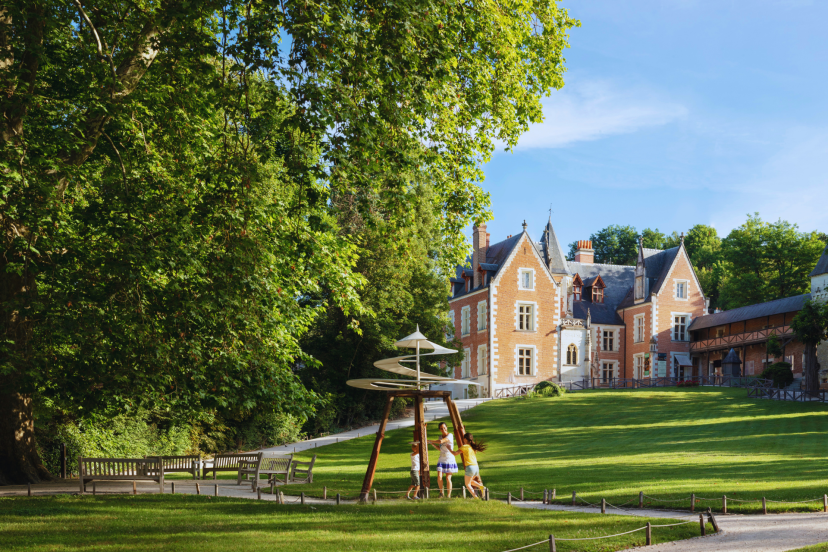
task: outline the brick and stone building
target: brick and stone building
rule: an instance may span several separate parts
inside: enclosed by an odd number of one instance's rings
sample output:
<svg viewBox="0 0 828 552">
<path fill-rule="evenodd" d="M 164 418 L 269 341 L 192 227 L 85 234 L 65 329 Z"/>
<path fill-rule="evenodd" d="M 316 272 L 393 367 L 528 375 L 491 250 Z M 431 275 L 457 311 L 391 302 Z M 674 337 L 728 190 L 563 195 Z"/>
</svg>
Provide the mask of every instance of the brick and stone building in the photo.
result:
<svg viewBox="0 0 828 552">
<path fill-rule="evenodd" d="M 636 266 L 596 264 L 591 242 L 580 241 L 573 261 L 567 261 L 550 220 L 538 242 L 532 239 L 523 223 L 523 232 L 491 245 L 485 225 L 474 226 L 472 254 L 467 267 L 459 267 L 451 282 L 450 321 L 466 355 L 462 365 L 455 368 L 454 378 L 482 384 L 484 397 L 493 394 L 495 389 L 549 380 L 561 383 L 591 377 L 604 381 L 615 378 L 698 375 L 702 369 L 699 359 L 691 360 L 689 326 L 706 312 L 705 298 L 683 245 L 664 251 L 643 248 L 640 243 Z M 454 389 L 456 396 L 463 396 L 467 389 Z"/>
</svg>

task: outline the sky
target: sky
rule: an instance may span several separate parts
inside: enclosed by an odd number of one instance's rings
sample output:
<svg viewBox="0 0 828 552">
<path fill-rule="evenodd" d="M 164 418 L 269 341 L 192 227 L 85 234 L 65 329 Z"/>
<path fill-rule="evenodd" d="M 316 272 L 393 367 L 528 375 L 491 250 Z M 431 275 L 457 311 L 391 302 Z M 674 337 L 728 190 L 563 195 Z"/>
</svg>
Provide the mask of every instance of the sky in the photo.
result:
<svg viewBox="0 0 828 552">
<path fill-rule="evenodd" d="M 715 226 L 721 237 L 744 222 L 748 213 L 758 212 L 765 221 L 784 219 L 807 231 L 828 231 L 828 35 L 828 0 L 560 0 L 583 25 L 571 31 L 564 87 L 544 100 L 545 121 L 530 128 L 513 152 L 497 151 L 486 167 L 483 188 L 491 194 L 494 219 L 487 224 L 494 243 L 520 231 L 525 218 L 530 234 L 538 240 L 552 208 L 552 220 L 562 246 L 613 224 L 682 232 L 699 223 Z"/>
</svg>

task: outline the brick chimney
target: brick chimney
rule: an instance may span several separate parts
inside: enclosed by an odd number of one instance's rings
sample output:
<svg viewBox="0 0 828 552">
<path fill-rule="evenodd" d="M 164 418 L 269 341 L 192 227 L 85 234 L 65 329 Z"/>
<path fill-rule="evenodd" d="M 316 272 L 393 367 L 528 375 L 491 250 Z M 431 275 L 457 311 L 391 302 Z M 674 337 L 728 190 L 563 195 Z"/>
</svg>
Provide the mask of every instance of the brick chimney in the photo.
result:
<svg viewBox="0 0 828 552">
<path fill-rule="evenodd" d="M 487 227 L 484 223 L 483 225 L 475 225 L 473 228 L 473 238 L 472 267 L 474 275 L 474 280 L 473 285 L 475 289 L 480 285 L 482 281 L 480 269 L 480 263 L 486 263 L 486 252 L 488 245 L 488 234 L 486 231 Z"/>
<path fill-rule="evenodd" d="M 580 240 L 576 243 L 578 248 L 575 254 L 575 262 L 590 264 L 594 264 L 594 251 L 592 247 L 592 242 L 588 240 Z"/>
</svg>

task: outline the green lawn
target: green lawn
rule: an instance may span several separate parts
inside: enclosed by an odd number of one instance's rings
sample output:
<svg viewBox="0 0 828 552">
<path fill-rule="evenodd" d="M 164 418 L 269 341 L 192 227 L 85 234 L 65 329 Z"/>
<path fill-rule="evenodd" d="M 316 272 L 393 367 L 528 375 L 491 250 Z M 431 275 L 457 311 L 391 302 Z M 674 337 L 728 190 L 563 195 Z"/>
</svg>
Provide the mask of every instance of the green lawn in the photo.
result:
<svg viewBox="0 0 828 552">
<path fill-rule="evenodd" d="M 499 552 L 547 539 L 550 532 L 558 538 L 578 538 L 620 533 L 643 526 L 647 519 L 595 514 L 579 514 L 519 509 L 497 502 L 463 501 L 416 503 L 391 501 L 375 505 L 297 506 L 221 497 L 171 495 L 63 496 L 0 499 L 0 550 L 64 551 L 81 550 L 131 551 L 166 550 L 206 552 L 295 550 L 332 551 L 350 550 L 371 551 L 459 551 L 466 550 Z M 558 550 L 607 551 L 644 544 L 644 531 L 612 539 L 558 543 Z M 653 528 L 653 538 L 655 543 L 698 536 L 700 530 L 697 523 L 668 528 Z M 654 524 L 668 524 L 671 520 L 651 519 Z M 549 547 L 545 544 L 528 550 L 545 551 Z"/>
<path fill-rule="evenodd" d="M 491 447 L 479 456 L 482 479 L 494 491 L 516 491 L 522 486 L 534 492 L 556 487 L 559 502 L 570 502 L 572 491 L 593 503 L 604 497 L 614 505 L 637 500 L 639 491 L 666 500 L 688 497 L 692 492 L 705 499 L 698 507 L 720 509 L 722 494 L 728 495 L 728 511 L 757 511 L 762 496 L 775 500 L 802 500 L 820 498 L 828 491 L 828 438 L 828 407 L 823 405 L 748 399 L 744 389 L 710 388 L 579 392 L 548 399 L 511 399 L 492 401 L 462 414 L 467 428 Z M 314 483 L 300 488 L 308 493 L 321 493 L 322 487 L 354 497 L 359 491 L 374 438 L 370 436 L 317 449 Z M 374 483 L 378 491 L 404 490 L 408 483 L 410 429 L 387 432 Z M 822 509 L 821 501 L 793 507 L 769 503 L 769 510 Z M 689 506 L 689 500 L 679 503 L 647 501 L 650 506 Z M 436 435 L 437 422 L 429 422 L 429 436 Z M 437 451 L 431 450 L 430 463 L 436 467 Z"/>
</svg>

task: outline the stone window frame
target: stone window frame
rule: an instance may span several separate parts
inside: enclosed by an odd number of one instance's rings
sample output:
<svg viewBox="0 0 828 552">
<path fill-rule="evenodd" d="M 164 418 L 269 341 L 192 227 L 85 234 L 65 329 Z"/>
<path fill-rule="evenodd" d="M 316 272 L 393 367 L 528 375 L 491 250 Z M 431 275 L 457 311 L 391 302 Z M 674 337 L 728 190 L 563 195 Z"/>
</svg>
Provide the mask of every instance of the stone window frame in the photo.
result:
<svg viewBox="0 0 828 552">
<path fill-rule="evenodd" d="M 483 300 L 477 303 L 477 332 L 484 331 L 487 329 L 488 316 L 487 301 Z"/>
<path fill-rule="evenodd" d="M 522 332 L 533 333 L 537 332 L 538 314 L 538 306 L 536 301 L 523 301 L 519 300 L 515 302 L 515 331 Z M 532 306 L 531 317 L 531 329 L 520 329 L 520 319 L 521 315 L 520 310 L 521 306 Z"/>
<path fill-rule="evenodd" d="M 477 376 L 479 377 L 488 374 L 488 370 L 486 365 L 488 348 L 487 344 L 482 344 L 477 346 Z M 483 366 L 481 366 L 481 361 L 483 361 Z M 481 368 L 483 369 L 481 372 Z"/>
<path fill-rule="evenodd" d="M 633 319 L 634 333 L 634 343 L 642 343 L 646 341 L 645 332 L 646 334 L 646 322 L 645 313 L 634 315 Z M 641 321 L 640 326 L 641 332 L 639 337 L 639 320 Z"/>
<path fill-rule="evenodd" d="M 464 358 L 461 364 L 461 370 L 460 379 L 471 379 L 471 347 L 464 347 Z"/>
<path fill-rule="evenodd" d="M 515 356 L 514 375 L 517 377 L 536 377 L 537 371 L 537 345 L 519 344 L 515 344 Z M 520 374 L 519 369 L 520 349 L 531 350 L 531 373 L 527 374 Z"/>
<path fill-rule="evenodd" d="M 536 287 L 536 277 L 535 270 L 532 268 L 520 267 L 518 270 L 518 289 L 526 291 L 535 291 Z M 528 274 L 527 273 L 531 274 L 531 288 L 524 287 L 524 274 Z"/>
<path fill-rule="evenodd" d="M 470 305 L 466 305 L 461 308 L 461 336 L 466 336 L 470 335 L 471 318 L 470 317 Z"/>
<path fill-rule="evenodd" d="M 614 328 L 600 328 L 601 334 L 600 338 L 601 340 L 602 351 L 613 352 L 617 352 L 619 349 L 618 335 L 618 331 Z M 607 332 L 612 333 L 610 338 L 612 341 L 613 347 L 609 349 L 605 347 L 605 340 L 608 338 L 603 334 Z"/>
<path fill-rule="evenodd" d="M 690 281 L 685 279 L 674 279 L 673 294 L 675 300 L 682 301 L 689 301 L 689 293 Z M 678 292 L 679 284 L 684 284 L 684 297 L 679 297 Z"/>
<path fill-rule="evenodd" d="M 671 342 L 682 343 L 686 343 L 690 341 L 690 337 L 688 329 L 692 322 L 692 313 L 680 312 L 671 312 Z M 686 317 L 684 329 L 684 335 L 685 339 L 683 340 L 676 339 L 676 323 L 675 319 L 679 316 L 683 316 Z"/>
</svg>

